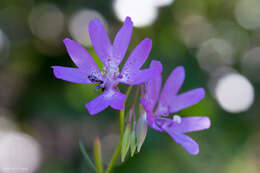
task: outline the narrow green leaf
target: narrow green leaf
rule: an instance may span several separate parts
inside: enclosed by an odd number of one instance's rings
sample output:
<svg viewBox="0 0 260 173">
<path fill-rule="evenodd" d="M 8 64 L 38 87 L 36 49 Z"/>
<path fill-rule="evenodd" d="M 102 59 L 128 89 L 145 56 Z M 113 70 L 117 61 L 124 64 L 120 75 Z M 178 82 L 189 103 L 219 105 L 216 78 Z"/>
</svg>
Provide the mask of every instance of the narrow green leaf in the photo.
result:
<svg viewBox="0 0 260 173">
<path fill-rule="evenodd" d="M 87 162 L 90 168 L 95 172 L 97 171 L 95 165 L 94 164 L 91 160 L 86 150 L 85 149 L 84 145 L 80 140 L 79 143 L 80 151 L 82 152 L 83 156 Z"/>
<path fill-rule="evenodd" d="M 130 145 L 130 129 L 129 124 L 128 124 L 125 130 L 122 140 L 121 156 L 121 161 L 123 162 L 129 149 Z"/>
<path fill-rule="evenodd" d="M 132 158 L 134 154 L 136 149 L 136 135 L 135 131 L 132 131 L 130 137 L 130 146 L 131 152 L 131 156 Z"/>
</svg>

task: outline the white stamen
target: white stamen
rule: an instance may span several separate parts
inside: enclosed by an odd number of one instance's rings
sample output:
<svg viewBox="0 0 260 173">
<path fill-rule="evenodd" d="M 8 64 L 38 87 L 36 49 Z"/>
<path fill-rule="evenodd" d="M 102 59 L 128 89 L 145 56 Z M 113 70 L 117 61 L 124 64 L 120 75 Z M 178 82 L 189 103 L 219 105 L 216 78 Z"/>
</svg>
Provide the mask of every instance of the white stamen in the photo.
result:
<svg viewBox="0 0 260 173">
<path fill-rule="evenodd" d="M 181 117 L 178 115 L 174 115 L 173 117 L 173 121 L 179 124 L 181 123 Z"/>
</svg>

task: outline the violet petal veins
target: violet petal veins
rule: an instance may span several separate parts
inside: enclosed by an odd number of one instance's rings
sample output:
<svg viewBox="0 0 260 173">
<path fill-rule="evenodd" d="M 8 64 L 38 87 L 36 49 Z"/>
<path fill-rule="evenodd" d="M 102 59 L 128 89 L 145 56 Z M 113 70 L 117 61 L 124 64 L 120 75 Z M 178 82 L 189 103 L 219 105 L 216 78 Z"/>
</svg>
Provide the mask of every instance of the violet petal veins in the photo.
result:
<svg viewBox="0 0 260 173">
<path fill-rule="evenodd" d="M 97 19 L 92 20 L 89 24 L 89 34 L 94 48 L 103 65 L 103 70 L 100 71 L 96 63 L 86 49 L 76 42 L 68 38 L 64 39 L 64 43 L 69 54 L 73 62 L 78 68 L 65 67 L 57 66 L 53 66 L 53 71 L 56 78 L 76 83 L 87 84 L 96 83 L 97 85 L 96 89 L 101 88 L 104 92 L 90 102 L 86 103 L 86 107 L 91 115 L 97 114 L 109 106 L 118 110 L 124 109 L 124 101 L 126 96 L 120 92 L 117 88 L 118 83 L 123 83 L 131 85 L 137 85 L 146 82 L 152 78 L 156 67 L 155 65 L 155 61 L 153 61 L 148 69 L 140 69 L 148 57 L 152 46 L 152 40 L 146 38 L 133 50 L 120 73 L 119 66 L 125 55 L 131 38 L 133 27 L 133 23 L 130 17 L 126 17 L 123 25 L 116 35 L 116 36 L 112 45 L 106 31 L 101 22 Z"/>
<path fill-rule="evenodd" d="M 200 88 L 191 90 L 180 94 L 178 94 L 179 90 L 184 82 L 185 74 L 184 68 L 180 66 L 174 69 L 167 80 L 161 92 L 160 93 L 161 85 L 161 78 L 162 66 L 159 61 L 155 66 L 156 71 L 154 71 L 154 78 L 145 84 L 145 95 L 140 101 L 144 108 L 147 114 L 147 122 L 150 127 L 158 131 L 168 133 L 173 139 L 177 143 L 181 144 L 190 154 L 195 155 L 199 153 L 199 147 L 197 143 L 193 139 L 186 135 L 186 133 L 208 129 L 210 126 L 210 119 L 207 117 L 186 117 L 182 118 L 178 115 L 174 115 L 172 119 L 170 118 L 165 118 L 170 114 L 174 113 L 198 103 L 205 95 L 204 89 Z M 155 110 L 155 106 L 158 101 L 158 105 Z"/>
</svg>

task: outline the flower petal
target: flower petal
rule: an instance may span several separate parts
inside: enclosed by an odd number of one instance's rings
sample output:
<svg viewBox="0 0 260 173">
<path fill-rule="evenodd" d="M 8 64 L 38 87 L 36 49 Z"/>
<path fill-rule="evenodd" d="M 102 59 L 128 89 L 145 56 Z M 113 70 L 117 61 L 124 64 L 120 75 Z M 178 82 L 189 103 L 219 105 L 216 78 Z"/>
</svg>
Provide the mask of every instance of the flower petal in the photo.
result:
<svg viewBox="0 0 260 173">
<path fill-rule="evenodd" d="M 170 94 L 171 95 L 177 95 L 177 94 L 183 83 L 185 78 L 185 70 L 183 66 L 179 66 L 175 68 L 171 73 L 164 85 L 164 87 L 161 94 L 161 97 L 164 98 Z"/>
<path fill-rule="evenodd" d="M 133 71 L 127 75 L 124 75 L 120 80 L 119 78 L 119 82 L 124 83 L 130 85 L 137 85 L 148 81 L 154 78 L 154 74 L 157 73 L 159 67 L 160 69 L 161 67 L 161 63 L 158 61 L 152 61 L 149 68 L 146 69 Z"/>
<path fill-rule="evenodd" d="M 65 67 L 59 66 L 52 66 L 54 74 L 56 78 L 71 82 L 83 84 L 87 84 L 92 83 L 88 78 L 88 75 L 85 74 L 80 70 L 76 68 Z"/>
<path fill-rule="evenodd" d="M 177 143 L 181 144 L 184 148 L 187 151 L 191 154 L 193 155 L 197 155 L 199 152 L 199 147 L 198 145 L 193 139 L 186 135 L 181 133 L 176 132 L 174 128 L 174 125 L 176 124 L 172 124 L 172 120 L 168 119 L 165 119 L 169 122 L 167 122 L 161 126 L 163 130 L 169 134 L 176 142 Z"/>
<path fill-rule="evenodd" d="M 161 124 L 157 123 L 156 117 L 157 116 L 152 113 L 147 113 L 147 122 L 149 126 L 155 130 L 156 130 L 160 132 L 164 131 L 163 130 L 159 125 Z"/>
<path fill-rule="evenodd" d="M 151 66 L 148 70 L 151 69 L 151 71 L 143 75 L 148 75 L 152 76 L 152 79 L 145 83 L 145 94 L 144 98 L 141 99 L 140 102 L 144 106 L 147 111 L 149 111 L 153 112 L 153 109 L 156 103 L 160 92 L 161 86 L 161 82 L 162 64 L 158 61 L 152 61 Z"/>
<path fill-rule="evenodd" d="M 186 118 L 181 118 L 181 123 L 178 123 L 174 122 L 173 128 L 175 132 L 180 133 L 186 133 L 195 131 L 199 131 L 204 130 L 209 128 L 211 124 L 210 119 L 207 117 L 184 117 Z"/>
<path fill-rule="evenodd" d="M 185 76 L 185 72 L 184 67 L 180 66 L 178 66 L 173 70 L 165 83 L 161 93 L 160 95 L 159 104 L 157 110 L 157 112 L 161 112 L 163 114 L 167 114 L 168 109 L 167 109 L 170 104 L 172 104 L 172 100 L 175 99 L 177 94 L 183 83 Z"/>
<path fill-rule="evenodd" d="M 96 98 L 91 101 L 87 103 L 86 102 L 86 107 L 91 115 L 97 114 L 105 109 L 109 106 L 110 106 L 115 109 L 119 110 L 124 109 L 124 101 L 126 96 L 123 94 L 113 89 L 107 89 L 107 90 Z"/>
<path fill-rule="evenodd" d="M 193 155 L 197 155 L 199 152 L 199 146 L 193 139 L 188 136 L 184 134 L 179 134 L 174 132 L 169 129 L 166 129 L 168 130 L 164 130 L 176 141 L 174 142 L 181 144 L 186 151 Z"/>
<path fill-rule="evenodd" d="M 151 40 L 147 38 L 137 45 L 137 46 L 130 55 L 123 68 L 121 72 L 122 77 L 121 82 L 125 82 L 125 83 L 133 81 L 134 77 L 137 73 L 148 57 L 149 54 L 151 50 L 152 44 L 152 40 Z M 141 76 L 140 74 L 139 76 Z"/>
<path fill-rule="evenodd" d="M 197 88 L 181 94 L 175 97 L 172 97 L 170 101 L 170 104 L 168 105 L 169 109 L 169 113 L 174 113 L 179 111 L 196 104 L 205 97 L 205 92 L 203 88 Z"/>
<path fill-rule="evenodd" d="M 104 65 L 106 65 L 108 60 L 109 59 L 111 58 L 112 48 L 109 38 L 105 29 L 101 22 L 97 19 L 93 19 L 95 20 L 90 21 L 89 26 L 89 33 L 92 44 L 98 56 Z"/>
<path fill-rule="evenodd" d="M 73 61 L 81 70 L 82 71 L 87 72 L 89 75 L 91 72 L 95 73 L 99 73 L 99 71 L 98 67 L 95 62 L 89 54 L 86 49 L 76 42 L 67 38 L 63 40 L 64 43 L 70 56 Z"/>
<path fill-rule="evenodd" d="M 115 61 L 115 64 L 118 66 L 124 57 L 126 52 L 131 38 L 133 27 L 133 22 L 132 22 L 130 17 L 126 17 L 125 21 L 123 25 L 119 31 L 118 32 L 114 40 L 113 45 L 113 61 Z"/>
<path fill-rule="evenodd" d="M 168 88 L 169 85 L 167 85 L 170 80 L 168 79 L 167 83 L 162 92 L 160 96 L 160 98 L 158 106 L 156 112 L 156 114 L 163 115 L 167 115 L 170 113 L 174 113 L 191 106 L 198 103 L 199 101 L 205 97 L 205 92 L 203 88 L 200 88 L 194 89 L 178 95 L 174 94 L 174 89 L 178 87 L 172 87 L 173 92 L 171 92 Z"/>
<path fill-rule="evenodd" d="M 116 90 L 111 90 L 110 92 L 112 93 L 108 93 L 107 96 L 109 100 L 109 105 L 113 108 L 119 110 L 125 109 L 124 108 L 124 103 L 126 96 L 120 92 Z"/>
</svg>

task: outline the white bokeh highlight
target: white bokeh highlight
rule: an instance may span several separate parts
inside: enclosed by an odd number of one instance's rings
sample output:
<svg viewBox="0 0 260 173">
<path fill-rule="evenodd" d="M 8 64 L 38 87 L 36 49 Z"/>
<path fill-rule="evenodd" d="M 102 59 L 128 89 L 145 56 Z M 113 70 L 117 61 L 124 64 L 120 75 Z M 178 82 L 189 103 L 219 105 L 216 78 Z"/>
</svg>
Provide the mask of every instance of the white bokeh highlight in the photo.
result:
<svg viewBox="0 0 260 173">
<path fill-rule="evenodd" d="M 125 20 L 126 16 L 130 16 L 134 22 L 134 26 L 139 27 L 144 27 L 153 24 L 156 19 L 158 15 L 158 8 L 162 6 L 170 5 L 173 1 L 173 0 L 124 0 L 114 0 L 113 5 L 113 6 L 115 13 L 119 20 L 123 22 Z"/>
<path fill-rule="evenodd" d="M 17 172 L 30 173 L 34 173 L 37 169 L 39 167 L 41 155 L 40 148 L 38 143 L 35 139 L 30 136 L 23 133 L 17 132 L 11 132 L 1 137 L 0 142 L 0 172 L 3 173 L 12 173 Z"/>
<path fill-rule="evenodd" d="M 69 31 L 73 39 L 82 44 L 89 47 L 89 46 L 93 45 L 91 43 L 91 41 L 89 36 L 88 27 L 89 22 L 95 18 L 98 18 L 107 29 L 107 23 L 104 17 L 98 12 L 94 10 L 88 9 L 82 9 L 82 10 L 75 12 L 72 16 L 69 21 Z"/>
<path fill-rule="evenodd" d="M 258 0 L 240 0 L 236 5 L 234 13 L 235 13 L 235 16 L 239 24 L 245 28 L 250 29 L 255 29 L 260 28 L 260 1 Z"/>
<path fill-rule="evenodd" d="M 241 75 L 236 73 L 231 73 L 225 75 L 218 80 L 215 89 L 215 95 L 217 100 L 220 105 L 225 111 L 233 113 L 237 113 L 245 111 L 249 109 L 249 108 L 252 104 L 254 100 L 254 89 L 252 85 L 248 79 Z"/>
<path fill-rule="evenodd" d="M 162 6 L 166 6 L 171 4 L 176 0 L 150 0 L 153 1 L 153 5 L 160 7 Z"/>
</svg>

